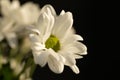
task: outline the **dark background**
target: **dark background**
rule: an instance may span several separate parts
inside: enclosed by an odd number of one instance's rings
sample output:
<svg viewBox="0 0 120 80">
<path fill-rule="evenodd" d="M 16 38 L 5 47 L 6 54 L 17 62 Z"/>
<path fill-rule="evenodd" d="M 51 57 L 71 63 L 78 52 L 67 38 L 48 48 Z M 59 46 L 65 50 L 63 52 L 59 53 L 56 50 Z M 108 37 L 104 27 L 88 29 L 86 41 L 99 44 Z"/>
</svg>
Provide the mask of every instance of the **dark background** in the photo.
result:
<svg viewBox="0 0 120 80">
<path fill-rule="evenodd" d="M 88 55 L 84 56 L 84 58 L 79 60 L 77 60 L 77 65 L 81 71 L 80 74 L 76 74 L 72 72 L 72 71 L 69 67 L 65 66 L 64 71 L 62 74 L 56 74 L 51 71 L 48 67 L 47 65 L 43 68 L 42 68 L 39 66 L 38 65 L 35 71 L 33 76 L 33 80 L 89 80 L 105 80 L 109 78 L 114 78 L 112 74 L 113 74 L 112 69 L 113 71 L 113 62 L 111 58 L 113 58 L 107 55 L 111 55 L 105 52 L 105 48 L 101 47 L 101 42 L 99 42 L 104 40 L 100 40 L 98 39 L 102 39 L 100 35 L 96 34 L 99 32 L 99 27 L 95 27 L 100 24 L 97 24 L 96 26 L 96 10 L 98 10 L 99 10 L 98 8 L 96 9 L 96 8 L 93 3 L 93 0 L 20 0 L 22 4 L 26 2 L 31 1 L 35 3 L 40 4 L 41 9 L 45 4 L 51 4 L 55 9 L 58 15 L 61 11 L 62 10 L 69 11 L 73 13 L 74 23 L 73 25 L 76 31 L 76 33 L 81 35 L 84 39 L 83 43 L 87 46 L 88 50 Z M 102 31 L 101 32 L 102 34 Z"/>
</svg>

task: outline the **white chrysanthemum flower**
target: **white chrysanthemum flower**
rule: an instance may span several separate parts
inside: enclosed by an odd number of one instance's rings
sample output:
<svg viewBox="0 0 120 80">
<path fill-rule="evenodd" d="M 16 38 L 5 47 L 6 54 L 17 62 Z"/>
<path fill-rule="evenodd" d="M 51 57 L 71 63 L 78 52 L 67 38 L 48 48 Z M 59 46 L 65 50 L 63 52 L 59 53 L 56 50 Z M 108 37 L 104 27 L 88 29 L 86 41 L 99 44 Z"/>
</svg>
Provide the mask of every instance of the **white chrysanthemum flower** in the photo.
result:
<svg viewBox="0 0 120 80">
<path fill-rule="evenodd" d="M 16 32 L 19 33 L 24 33 L 24 27 L 27 25 L 34 24 L 37 20 L 39 16 L 40 11 L 39 6 L 31 2 L 26 3 L 21 6 L 20 5 L 19 0 L 12 0 L 14 1 L 6 0 L 0 0 L 0 6 L 1 10 L 0 8 L 1 11 L 0 11 L 2 15 L 2 18 L 0 18 L 0 41 L 1 41 L 5 38 L 6 38 L 8 42 L 11 47 L 11 48 L 15 48 L 17 45 L 17 37 Z"/>
<path fill-rule="evenodd" d="M 74 59 L 79 59 L 83 57 L 80 55 L 86 55 L 87 53 L 87 49 L 85 45 L 78 41 L 82 41 L 84 39 L 79 35 L 75 34 L 75 33 L 72 27 L 73 23 L 73 19 L 72 14 L 71 12 L 66 12 L 63 10 L 59 16 L 57 16 L 55 11 L 53 7 L 51 5 L 47 5 L 42 8 L 39 19 L 37 23 L 34 27 L 29 28 L 31 31 L 30 35 L 31 45 L 33 53 L 35 63 L 40 65 L 41 67 L 45 66 L 45 65 L 47 62 L 49 67 L 53 72 L 58 73 L 62 73 L 64 68 L 64 65 L 69 66 L 77 75 L 79 72 L 79 70 L 77 66 L 76 65 L 76 60 Z"/>
</svg>

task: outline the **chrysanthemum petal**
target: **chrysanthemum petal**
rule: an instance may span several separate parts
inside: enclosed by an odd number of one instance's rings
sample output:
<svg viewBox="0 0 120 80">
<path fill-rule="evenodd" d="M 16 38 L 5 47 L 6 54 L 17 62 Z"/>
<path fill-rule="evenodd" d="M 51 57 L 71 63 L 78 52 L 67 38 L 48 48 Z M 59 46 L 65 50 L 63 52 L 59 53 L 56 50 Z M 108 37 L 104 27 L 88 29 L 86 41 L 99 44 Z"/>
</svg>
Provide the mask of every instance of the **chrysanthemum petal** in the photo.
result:
<svg viewBox="0 0 120 80">
<path fill-rule="evenodd" d="M 47 64 L 49 53 L 46 51 L 40 51 L 42 52 L 34 53 L 33 52 L 35 63 L 40 65 L 41 67 L 45 66 L 46 62 Z"/>
<path fill-rule="evenodd" d="M 42 50 L 46 49 L 45 46 L 46 45 L 40 44 L 41 45 L 31 44 L 31 45 L 35 47 L 31 47 L 33 51 L 37 52 Z"/>
<path fill-rule="evenodd" d="M 73 55 L 66 52 L 62 52 L 64 53 L 60 53 L 65 59 L 65 65 L 71 66 L 69 65 L 75 65 L 76 63 L 75 59 Z"/>
<path fill-rule="evenodd" d="M 83 58 L 83 56 L 77 55 L 72 55 L 76 58 L 74 59 L 79 59 Z"/>
<path fill-rule="evenodd" d="M 30 27 L 26 27 L 27 30 L 29 30 L 29 32 L 40 36 L 41 34 L 39 30 L 34 27 L 28 26 Z"/>
<path fill-rule="evenodd" d="M 64 65 L 61 61 L 57 60 L 56 61 L 56 57 L 55 59 L 52 55 L 49 56 L 48 65 L 49 67 L 53 72 L 58 73 L 62 73 L 64 68 Z"/>
<path fill-rule="evenodd" d="M 74 44 L 70 44 L 63 47 L 63 49 L 64 51 L 70 53 L 68 54 L 72 54 L 80 52 L 79 49 L 74 46 L 72 45 Z"/>
<path fill-rule="evenodd" d="M 56 16 L 56 13 L 54 9 L 51 5 L 46 5 L 42 8 L 41 13 L 42 11 L 45 12 L 47 8 L 50 10 L 52 15 L 55 16 Z"/>
<path fill-rule="evenodd" d="M 43 38 L 45 42 L 46 40 L 50 35 L 54 22 L 54 18 L 53 15 L 52 15 L 50 10 L 49 9 L 48 7 L 46 10 L 46 12 L 41 12 L 41 14 L 39 18 L 38 25 L 38 27 L 42 35 L 44 35 Z"/>
<path fill-rule="evenodd" d="M 79 68 L 75 65 L 69 67 L 74 71 L 72 72 L 75 72 L 76 74 L 80 73 Z"/>
<path fill-rule="evenodd" d="M 64 15 L 65 13 L 65 11 L 63 9 L 60 14 L 60 15 Z"/>
<path fill-rule="evenodd" d="M 66 37 L 62 40 L 61 39 L 61 43 L 65 46 L 71 44 L 72 44 L 77 41 L 83 41 L 83 39 L 80 35 L 76 34 L 75 35 L 74 29 L 71 29 L 68 33 L 67 35 L 66 33 Z"/>
<path fill-rule="evenodd" d="M 83 43 L 79 42 L 75 42 L 74 45 L 75 47 L 79 49 L 79 53 L 78 54 L 82 55 L 86 55 L 87 53 L 87 48 Z"/>
<path fill-rule="evenodd" d="M 58 38 L 62 40 L 66 35 L 69 30 L 71 29 L 73 22 L 72 14 L 69 12 L 68 12 L 63 15 L 58 16 L 56 19 L 52 32 L 52 34 L 56 35 Z"/>
<path fill-rule="evenodd" d="M 41 42 L 42 41 L 40 37 L 35 34 L 30 34 L 29 37 L 31 41 L 35 43 L 36 42 Z"/>
<path fill-rule="evenodd" d="M 77 40 L 83 41 L 83 38 L 79 35 L 76 34 L 75 36 L 74 34 L 74 38 Z"/>
<path fill-rule="evenodd" d="M 72 65 L 76 64 L 76 61 L 74 57 L 72 56 L 66 56 L 65 58 L 66 60 L 65 65 Z"/>
<path fill-rule="evenodd" d="M 29 37 L 32 42 L 31 45 L 32 50 L 36 52 L 41 51 L 43 49 L 45 49 L 45 45 L 41 43 L 43 42 L 42 41 L 41 37 L 35 34 L 30 34 Z"/>
<path fill-rule="evenodd" d="M 48 51 L 52 57 L 53 57 L 58 61 L 59 60 L 59 56 L 55 51 L 50 48 L 49 47 Z"/>
</svg>

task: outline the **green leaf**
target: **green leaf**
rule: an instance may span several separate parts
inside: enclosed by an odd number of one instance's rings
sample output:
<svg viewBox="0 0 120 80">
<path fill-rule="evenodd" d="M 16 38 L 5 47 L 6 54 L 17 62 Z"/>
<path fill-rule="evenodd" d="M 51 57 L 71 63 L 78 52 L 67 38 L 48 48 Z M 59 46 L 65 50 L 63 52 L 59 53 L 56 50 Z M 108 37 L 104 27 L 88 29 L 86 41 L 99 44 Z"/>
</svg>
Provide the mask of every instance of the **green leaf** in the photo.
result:
<svg viewBox="0 0 120 80">
<path fill-rule="evenodd" d="M 15 78 L 15 77 L 12 70 L 11 70 L 9 65 L 7 64 L 6 66 L 5 64 L 2 70 L 3 76 L 3 80 L 14 80 Z"/>
</svg>

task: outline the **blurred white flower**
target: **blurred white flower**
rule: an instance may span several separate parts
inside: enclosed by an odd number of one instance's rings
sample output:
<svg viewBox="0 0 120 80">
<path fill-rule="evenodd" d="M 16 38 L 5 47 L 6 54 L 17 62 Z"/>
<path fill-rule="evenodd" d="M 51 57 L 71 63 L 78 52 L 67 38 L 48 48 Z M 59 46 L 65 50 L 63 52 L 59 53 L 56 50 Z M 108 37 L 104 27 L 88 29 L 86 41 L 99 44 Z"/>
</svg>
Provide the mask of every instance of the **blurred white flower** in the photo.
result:
<svg viewBox="0 0 120 80">
<path fill-rule="evenodd" d="M 1 41 L 5 38 L 6 38 L 11 48 L 15 48 L 16 47 L 18 42 L 17 41 L 18 33 L 22 33 L 23 35 L 25 26 L 32 24 L 34 24 L 38 18 L 40 11 L 39 6 L 31 2 L 26 3 L 21 6 L 20 5 L 19 0 L 12 0 L 14 1 L 6 0 L 0 0 L 0 6 L 1 10 L 0 8 L 1 11 L 0 11 L 2 15 L 2 18 L 0 18 L 0 41 Z M 17 35 L 16 33 L 17 31 Z"/>
<path fill-rule="evenodd" d="M 16 11 L 16 15 L 14 15 L 15 20 L 20 24 L 28 24 L 26 25 L 31 24 L 32 24 L 36 22 L 39 16 L 40 12 L 39 6 L 31 2 L 27 2 L 29 3 L 25 3 L 25 4 L 21 6 L 21 8 Z"/>
<path fill-rule="evenodd" d="M 72 27 L 73 23 L 73 19 L 72 14 L 71 12 L 66 12 L 63 10 L 59 16 L 57 16 L 55 11 L 53 7 L 50 5 L 45 5 L 42 9 L 40 13 L 40 16 L 38 22 L 33 27 L 29 27 L 29 29 L 31 32 L 30 34 L 31 46 L 33 53 L 35 63 L 40 65 L 42 67 L 46 65 L 47 62 L 49 67 L 53 72 L 58 73 L 62 73 L 64 69 L 64 65 L 69 66 L 77 75 L 79 72 L 79 70 L 77 66 L 76 65 L 76 60 L 74 59 L 79 59 L 83 57 L 80 55 L 86 55 L 87 53 L 87 49 L 85 45 L 78 41 L 82 41 L 84 39 L 79 35 L 75 34 L 75 33 Z"/>
<path fill-rule="evenodd" d="M 28 2 L 24 4 L 21 6 L 20 5 L 19 0 L 13 0 L 12 2 L 9 0 L 1 0 L 1 12 L 4 17 L 7 17 L 13 19 L 16 23 L 23 24 L 33 24 L 37 19 L 39 15 L 40 10 L 38 5 L 31 2 Z"/>
<path fill-rule="evenodd" d="M 30 77 L 30 68 L 28 67 L 25 71 L 25 72 L 20 75 L 19 80 L 32 80 Z"/>
<path fill-rule="evenodd" d="M 20 7 L 20 5 L 19 0 L 13 0 L 12 2 L 9 0 L 0 0 L 1 12 L 3 16 L 12 17 L 13 14 L 15 10 L 19 9 Z"/>
<path fill-rule="evenodd" d="M 8 43 L 11 47 L 11 48 L 15 48 L 18 44 L 17 43 L 17 36 L 15 32 L 14 31 L 13 27 L 14 21 L 10 19 L 6 18 L 2 18 L 2 20 L 0 22 L 0 41 L 2 41 L 5 37 L 7 39 Z"/>
<path fill-rule="evenodd" d="M 14 75 L 18 75 L 23 69 L 25 65 L 25 63 L 20 63 L 22 62 L 17 61 L 17 59 L 10 59 L 10 68 L 13 70 L 14 74 Z"/>
</svg>

